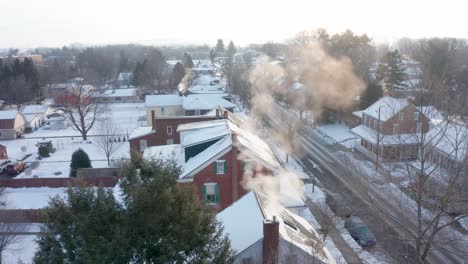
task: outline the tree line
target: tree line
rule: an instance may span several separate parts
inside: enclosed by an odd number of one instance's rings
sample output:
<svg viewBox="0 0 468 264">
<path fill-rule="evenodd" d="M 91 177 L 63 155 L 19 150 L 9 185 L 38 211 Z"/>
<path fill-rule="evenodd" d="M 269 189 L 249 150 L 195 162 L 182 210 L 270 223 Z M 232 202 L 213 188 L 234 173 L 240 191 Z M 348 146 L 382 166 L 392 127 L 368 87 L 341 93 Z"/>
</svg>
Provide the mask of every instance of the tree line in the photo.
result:
<svg viewBox="0 0 468 264">
<path fill-rule="evenodd" d="M 0 99 L 12 103 L 20 103 L 34 99 L 39 98 L 41 94 L 40 95 L 39 73 L 32 60 L 28 58 L 20 59 L 6 58 L 8 59 L 0 59 Z"/>
</svg>

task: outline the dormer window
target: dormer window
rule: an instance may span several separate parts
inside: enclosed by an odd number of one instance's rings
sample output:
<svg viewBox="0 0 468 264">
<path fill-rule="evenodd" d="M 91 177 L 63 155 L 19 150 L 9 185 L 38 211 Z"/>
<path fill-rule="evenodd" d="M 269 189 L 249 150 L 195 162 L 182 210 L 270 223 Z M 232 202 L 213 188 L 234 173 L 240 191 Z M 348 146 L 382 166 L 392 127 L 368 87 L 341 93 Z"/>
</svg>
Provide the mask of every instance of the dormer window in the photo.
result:
<svg viewBox="0 0 468 264">
<path fill-rule="evenodd" d="M 414 113 L 414 120 L 419 120 L 419 113 L 420 112 L 416 111 Z"/>
</svg>

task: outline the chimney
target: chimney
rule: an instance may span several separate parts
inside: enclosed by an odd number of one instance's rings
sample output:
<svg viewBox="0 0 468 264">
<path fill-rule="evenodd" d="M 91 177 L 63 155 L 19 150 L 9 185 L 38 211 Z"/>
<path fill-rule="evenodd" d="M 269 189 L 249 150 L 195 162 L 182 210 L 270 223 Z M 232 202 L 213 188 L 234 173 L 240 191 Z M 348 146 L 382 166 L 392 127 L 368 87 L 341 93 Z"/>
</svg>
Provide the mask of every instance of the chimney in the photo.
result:
<svg viewBox="0 0 468 264">
<path fill-rule="evenodd" d="M 223 114 L 225 119 L 228 119 L 228 112 L 226 109 Z"/>
<path fill-rule="evenodd" d="M 263 264 L 278 264 L 279 254 L 278 255 L 279 249 L 279 223 L 274 215 L 273 220 L 264 220 L 263 227 Z"/>
<path fill-rule="evenodd" d="M 216 109 L 216 119 L 219 119 L 220 115 L 220 111 L 217 107 Z"/>
<path fill-rule="evenodd" d="M 153 110 L 151 110 L 151 120 L 152 130 L 156 131 L 156 118 L 155 111 Z"/>
</svg>

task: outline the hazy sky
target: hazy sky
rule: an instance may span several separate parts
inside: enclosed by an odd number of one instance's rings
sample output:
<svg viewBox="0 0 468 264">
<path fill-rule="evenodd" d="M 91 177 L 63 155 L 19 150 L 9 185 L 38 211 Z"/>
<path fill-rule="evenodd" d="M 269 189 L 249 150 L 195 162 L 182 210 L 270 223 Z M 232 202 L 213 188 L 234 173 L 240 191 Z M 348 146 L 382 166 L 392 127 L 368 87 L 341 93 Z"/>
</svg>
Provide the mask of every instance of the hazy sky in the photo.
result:
<svg viewBox="0 0 468 264">
<path fill-rule="evenodd" d="M 389 1 L 369 0 L 325 0 L 321 1 L 275 0 L 107 0 L 0 0 L 0 48 L 17 47 L 23 48 L 41 46 L 61 46 L 76 42 L 87 44 L 169 41 L 170 42 L 192 42 L 214 44 L 217 37 L 243 44 L 273 40 L 283 40 L 292 36 L 298 31 L 323 27 L 332 32 L 341 31 L 349 28 L 358 33 L 367 33 L 378 40 L 405 36 L 414 37 L 450 36 L 468 38 L 468 17 L 466 13 L 468 1 L 464 0 L 393 0 Z"/>
</svg>

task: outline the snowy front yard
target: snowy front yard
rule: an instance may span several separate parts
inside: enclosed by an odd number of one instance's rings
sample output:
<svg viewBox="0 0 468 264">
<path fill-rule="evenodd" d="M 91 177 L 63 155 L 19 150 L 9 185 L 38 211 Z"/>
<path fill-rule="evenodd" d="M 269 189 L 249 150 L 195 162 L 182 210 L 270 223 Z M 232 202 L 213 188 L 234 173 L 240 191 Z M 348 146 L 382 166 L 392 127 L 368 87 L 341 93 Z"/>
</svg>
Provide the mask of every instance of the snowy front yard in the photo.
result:
<svg viewBox="0 0 468 264">
<path fill-rule="evenodd" d="M 323 136 L 325 140 L 331 144 L 338 143 L 342 145 L 347 148 L 354 148 L 355 143 L 358 139 L 357 135 L 353 134 L 350 129 L 350 128 L 345 125 L 341 124 L 329 124 L 327 125 L 323 125 L 318 127 L 318 132 Z"/>
</svg>

